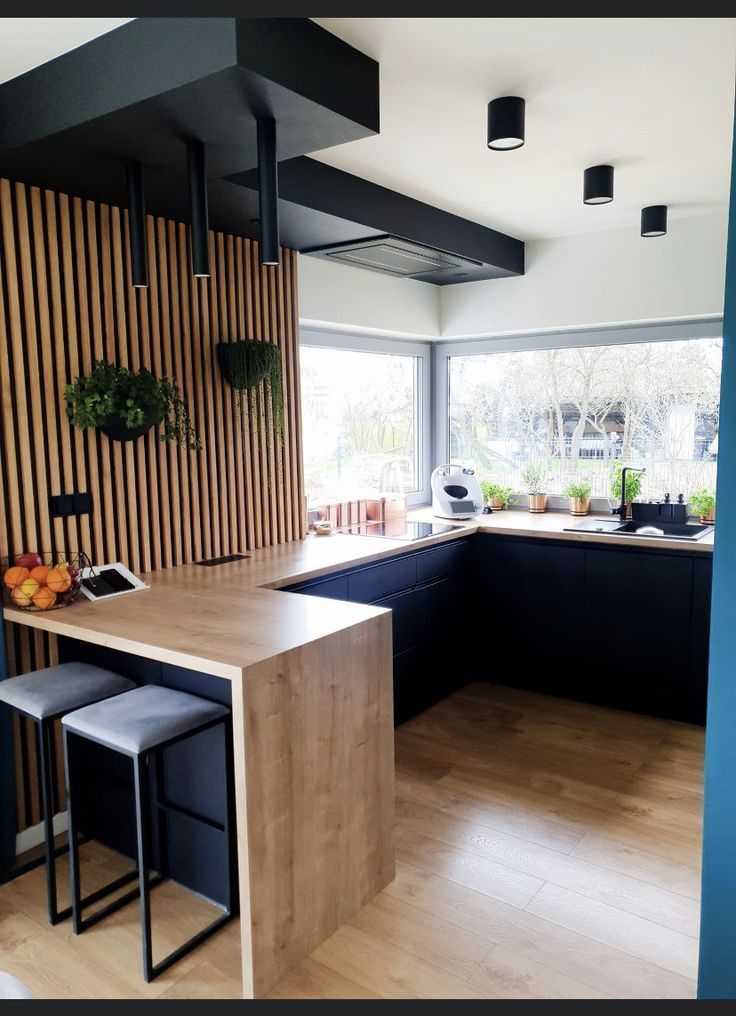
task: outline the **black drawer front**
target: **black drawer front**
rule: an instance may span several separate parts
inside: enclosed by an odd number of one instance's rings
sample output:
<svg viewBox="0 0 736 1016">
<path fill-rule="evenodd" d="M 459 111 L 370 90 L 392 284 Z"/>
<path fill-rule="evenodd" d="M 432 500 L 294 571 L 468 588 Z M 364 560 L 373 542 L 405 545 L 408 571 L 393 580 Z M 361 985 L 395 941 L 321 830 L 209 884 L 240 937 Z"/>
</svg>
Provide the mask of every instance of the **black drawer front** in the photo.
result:
<svg viewBox="0 0 736 1016">
<path fill-rule="evenodd" d="M 346 574 L 341 576 L 333 577 L 322 580 L 314 580 L 297 586 L 289 587 L 288 591 L 301 593 L 306 595 L 343 600 L 348 600 L 348 578 Z"/>
<path fill-rule="evenodd" d="M 404 589 L 409 588 L 416 584 L 416 555 L 409 555 L 353 572 L 348 577 L 348 588 L 349 598 L 352 602 L 371 603 Z"/>
<path fill-rule="evenodd" d="M 461 564 L 463 556 L 467 551 L 467 540 L 457 540 L 433 549 L 422 552 L 417 555 L 417 582 L 422 583 L 456 574 Z"/>
</svg>

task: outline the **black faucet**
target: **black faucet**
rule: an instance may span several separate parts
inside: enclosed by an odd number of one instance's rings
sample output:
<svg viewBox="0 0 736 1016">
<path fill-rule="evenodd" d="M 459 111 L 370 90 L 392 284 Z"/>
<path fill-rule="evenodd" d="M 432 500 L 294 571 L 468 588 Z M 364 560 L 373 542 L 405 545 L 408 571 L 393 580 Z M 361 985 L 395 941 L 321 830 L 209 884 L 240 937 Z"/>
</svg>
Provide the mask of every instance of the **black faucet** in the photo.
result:
<svg viewBox="0 0 736 1016">
<path fill-rule="evenodd" d="M 627 513 L 626 494 L 626 476 L 628 472 L 642 473 L 646 473 L 646 468 L 638 468 L 626 466 L 621 469 L 621 501 L 619 506 L 612 508 L 610 514 L 618 514 L 622 522 L 625 521 Z"/>
</svg>

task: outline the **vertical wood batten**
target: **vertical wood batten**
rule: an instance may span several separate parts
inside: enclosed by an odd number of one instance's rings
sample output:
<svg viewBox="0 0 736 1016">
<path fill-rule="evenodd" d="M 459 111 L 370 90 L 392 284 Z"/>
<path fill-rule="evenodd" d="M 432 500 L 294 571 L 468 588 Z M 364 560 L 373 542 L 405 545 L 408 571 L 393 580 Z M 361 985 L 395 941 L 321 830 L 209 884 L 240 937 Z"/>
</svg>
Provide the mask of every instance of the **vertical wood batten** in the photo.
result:
<svg viewBox="0 0 736 1016">
<path fill-rule="evenodd" d="M 295 253 L 282 249 L 279 269 L 260 269 L 257 243 L 244 237 L 210 233 L 212 279 L 192 278 L 187 225 L 147 216 L 150 289 L 133 289 L 126 212 L 117 208 L 0 179 L 0 506 L 6 522 L 0 529 L 0 556 L 29 549 L 86 552 L 98 563 L 120 560 L 137 572 L 252 549 L 304 535 L 298 404 L 298 352 Z M 75 430 L 66 419 L 63 388 L 104 356 L 136 370 L 144 367 L 176 378 L 205 448 L 199 453 L 161 444 L 157 429 L 130 445 L 112 442 L 98 432 Z M 283 443 L 274 436 L 271 406 L 262 389 L 237 397 L 221 377 L 215 343 L 249 338 L 274 342 L 281 351 L 285 405 Z M 24 721 L 16 721 L 17 822 L 19 831 L 40 820 L 33 729 Z M 6 626 L 9 672 L 19 673 L 57 661 L 56 640 L 14 625 Z M 49 495 L 76 490 L 91 493 L 92 515 L 51 521 Z"/>
</svg>

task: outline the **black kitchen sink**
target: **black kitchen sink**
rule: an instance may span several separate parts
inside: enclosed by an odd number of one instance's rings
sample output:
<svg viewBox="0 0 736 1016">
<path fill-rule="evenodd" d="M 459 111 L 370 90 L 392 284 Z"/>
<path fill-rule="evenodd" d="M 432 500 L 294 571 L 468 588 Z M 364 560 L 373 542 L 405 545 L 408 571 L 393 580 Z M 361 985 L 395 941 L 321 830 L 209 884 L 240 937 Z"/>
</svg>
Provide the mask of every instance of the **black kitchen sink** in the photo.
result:
<svg viewBox="0 0 736 1016">
<path fill-rule="evenodd" d="M 570 527 L 566 527 L 565 531 L 577 532 L 604 533 L 611 535 L 633 536 L 643 538 L 651 538 L 668 539 L 682 541 L 696 541 L 702 538 L 712 531 L 713 526 L 683 523 L 676 523 L 659 521 L 655 523 L 649 523 L 635 520 L 622 523 L 615 520 L 601 519 L 588 519 Z"/>
</svg>

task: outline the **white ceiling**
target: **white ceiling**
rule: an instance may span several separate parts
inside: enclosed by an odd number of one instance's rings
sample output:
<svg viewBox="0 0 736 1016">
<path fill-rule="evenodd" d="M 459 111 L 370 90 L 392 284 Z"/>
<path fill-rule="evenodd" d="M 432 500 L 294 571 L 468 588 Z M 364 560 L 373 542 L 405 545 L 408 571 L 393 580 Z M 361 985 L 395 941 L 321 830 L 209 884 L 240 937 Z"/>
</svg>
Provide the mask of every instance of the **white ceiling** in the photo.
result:
<svg viewBox="0 0 736 1016">
<path fill-rule="evenodd" d="M 381 134 L 315 154 L 322 161 L 527 240 L 638 225 L 639 208 L 645 204 L 668 203 L 672 218 L 726 211 L 728 195 L 736 49 L 736 18 L 533 19 L 323 18 L 314 20 L 381 62 Z M 125 18 L 0 18 L 0 81 L 9 79 L 130 20 Z M 527 99 L 527 144 L 514 152 L 489 152 L 485 142 L 487 100 L 502 94 L 520 94 Z M 615 201 L 609 205 L 586 208 L 581 201 L 583 168 L 604 161 L 616 166 Z"/>
<path fill-rule="evenodd" d="M 33 18 L 0 18 L 0 83 L 17 76 L 131 20 L 127 18 L 54 18 L 37 17 Z"/>
<path fill-rule="evenodd" d="M 736 51 L 736 19 L 630 18 L 607 19 L 317 18 L 317 22 L 381 63 L 381 135 L 314 154 L 319 160 L 524 239 L 545 238 L 626 226 L 636 229 L 642 205 L 668 203 L 671 218 L 725 211 L 728 197 Z M 514 152 L 490 152 L 486 146 L 486 110 L 489 99 L 509 93 L 526 98 L 526 145 Z M 616 167 L 614 203 L 599 207 L 582 206 L 582 173 L 586 166 L 609 162 Z"/>
</svg>

